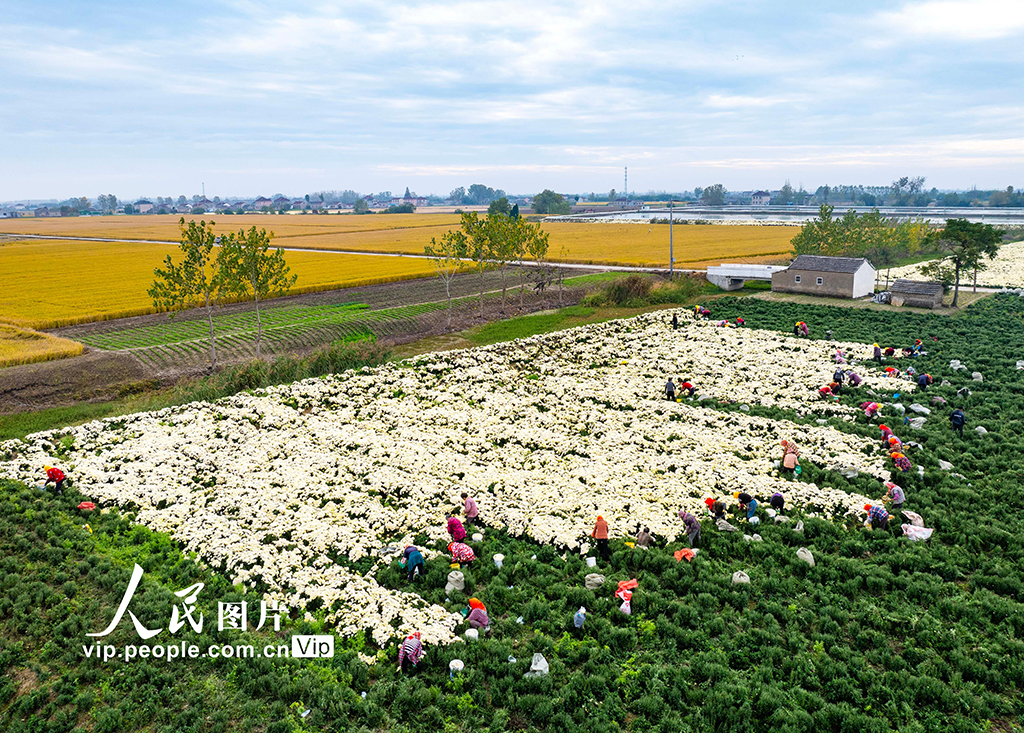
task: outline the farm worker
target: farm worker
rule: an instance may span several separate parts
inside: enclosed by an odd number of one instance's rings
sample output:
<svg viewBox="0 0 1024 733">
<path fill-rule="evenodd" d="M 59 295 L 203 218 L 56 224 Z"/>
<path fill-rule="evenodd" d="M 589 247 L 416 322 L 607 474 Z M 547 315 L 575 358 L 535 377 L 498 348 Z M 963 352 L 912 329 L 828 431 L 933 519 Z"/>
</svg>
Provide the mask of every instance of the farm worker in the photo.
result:
<svg viewBox="0 0 1024 733">
<path fill-rule="evenodd" d="M 637 545 L 646 548 L 653 546 L 655 541 L 649 527 L 644 527 L 643 530 L 638 533 L 637 538 Z"/>
<path fill-rule="evenodd" d="M 883 443 L 883 446 L 887 444 L 889 436 L 893 435 L 892 431 L 886 424 L 882 424 L 879 426 Z"/>
<path fill-rule="evenodd" d="M 882 351 L 878 343 L 874 343 L 873 346 L 873 359 L 880 364 L 882 360 Z"/>
<path fill-rule="evenodd" d="M 420 632 L 414 632 L 406 637 L 399 648 L 398 661 L 398 671 L 406 672 L 418 665 L 424 653 Z"/>
<path fill-rule="evenodd" d="M 607 562 L 610 559 L 608 534 L 609 530 L 608 523 L 599 515 L 596 520 L 594 528 L 590 536 L 596 540 L 597 548 L 603 560 Z"/>
<path fill-rule="evenodd" d="M 459 542 L 465 539 L 466 535 L 465 529 L 461 522 L 457 517 L 449 516 L 447 522 L 447 530 L 454 541 Z"/>
<path fill-rule="evenodd" d="M 846 373 L 847 380 L 849 381 L 850 385 L 854 387 L 858 387 L 862 382 L 862 378 L 853 371 L 848 370 Z"/>
<path fill-rule="evenodd" d="M 833 357 L 836 364 L 842 364 L 846 363 L 845 355 L 842 349 L 837 349 Z"/>
<path fill-rule="evenodd" d="M 728 522 L 725 516 L 726 507 L 725 503 L 719 500 L 714 502 L 712 508 L 712 512 L 714 516 L 716 528 L 721 531 L 734 532 L 738 531 L 738 528 Z"/>
<path fill-rule="evenodd" d="M 890 455 L 894 463 L 895 467 L 904 472 L 909 471 L 912 465 L 910 461 L 905 455 L 898 451 L 894 451 Z"/>
<path fill-rule="evenodd" d="M 425 565 L 422 553 L 414 546 L 406 546 L 404 553 L 404 558 L 406 563 L 407 575 L 407 581 L 411 582 L 416 575 L 425 575 Z"/>
<path fill-rule="evenodd" d="M 845 379 L 845 373 L 841 367 L 837 368 L 833 375 L 833 381 L 841 385 Z"/>
<path fill-rule="evenodd" d="M 50 466 L 44 466 L 44 468 L 47 478 L 44 483 L 44 487 L 51 482 L 55 484 L 55 493 L 58 495 L 62 495 L 66 476 L 62 470 L 58 468 Z"/>
<path fill-rule="evenodd" d="M 910 347 L 903 347 L 902 352 L 904 357 L 910 357 L 912 354 L 912 348 Z"/>
<path fill-rule="evenodd" d="M 901 509 L 905 499 L 904 490 L 893 482 L 889 481 L 884 484 L 887 489 L 887 496 L 892 502 L 892 513 L 895 514 Z"/>
<path fill-rule="evenodd" d="M 962 439 L 963 436 L 963 429 L 966 422 L 966 416 L 963 410 L 957 407 L 951 414 L 949 419 L 953 430 L 957 432 Z"/>
<path fill-rule="evenodd" d="M 677 313 L 673 313 L 672 319 L 671 323 L 673 330 L 677 330 L 679 326 L 678 316 Z"/>
<path fill-rule="evenodd" d="M 916 339 L 912 348 L 913 355 L 920 355 L 923 345 L 922 341 L 920 339 Z"/>
<path fill-rule="evenodd" d="M 827 399 L 833 396 L 833 393 L 831 388 L 828 384 L 819 389 L 819 394 L 823 399 Z"/>
<path fill-rule="evenodd" d="M 800 322 L 797 322 L 794 326 L 793 332 L 794 336 L 794 337 L 798 337 L 800 334 Z"/>
<path fill-rule="evenodd" d="M 755 499 L 745 492 L 735 492 L 732 496 L 739 501 L 739 506 L 741 511 L 745 511 L 747 519 L 753 518 L 756 514 L 758 503 Z"/>
<path fill-rule="evenodd" d="M 670 401 L 675 401 L 675 385 L 670 377 L 665 385 L 666 399 Z"/>
<path fill-rule="evenodd" d="M 927 388 L 932 382 L 932 378 L 927 373 L 923 373 L 918 376 L 917 381 L 918 387 L 923 390 Z"/>
<path fill-rule="evenodd" d="M 489 625 L 489 617 L 487 613 L 485 605 L 477 598 L 472 598 L 469 603 L 470 609 L 467 616 L 467 620 L 472 628 L 488 630 Z"/>
<path fill-rule="evenodd" d="M 472 525 L 476 523 L 479 514 L 479 510 L 475 500 L 471 497 L 466 492 L 462 492 L 460 496 L 463 500 L 464 506 L 464 511 L 466 519 L 465 525 Z"/>
<path fill-rule="evenodd" d="M 473 550 L 467 545 L 461 542 L 453 542 L 448 545 L 448 549 L 452 557 L 453 563 L 468 563 L 472 562 L 476 559 Z"/>
<path fill-rule="evenodd" d="M 585 607 L 581 606 L 578 611 L 574 615 L 573 619 L 574 627 L 577 629 L 582 629 L 585 623 L 586 617 L 586 611 Z"/>
<path fill-rule="evenodd" d="M 887 357 L 893 357 L 895 354 L 895 350 L 892 346 L 888 347 L 884 350 L 884 355 Z"/>
<path fill-rule="evenodd" d="M 716 502 L 714 498 L 710 497 L 706 497 L 703 502 L 707 507 L 709 513 L 714 514 L 714 506 Z"/>
<path fill-rule="evenodd" d="M 798 324 L 800 331 L 801 335 L 805 336 L 805 337 L 809 336 L 809 327 L 805 322 L 801 321 Z"/>
<path fill-rule="evenodd" d="M 783 470 L 795 470 L 799 463 L 798 457 L 799 451 L 795 443 L 784 439 L 781 443 L 784 453 L 782 464 Z"/>
<path fill-rule="evenodd" d="M 784 497 L 781 493 L 777 492 L 771 496 L 770 501 L 770 506 L 776 511 L 780 513 L 784 510 Z"/>
<path fill-rule="evenodd" d="M 696 389 L 694 385 L 687 379 L 685 380 L 680 380 L 679 387 L 680 394 L 683 391 L 687 391 L 689 397 L 693 397 Z"/>
<path fill-rule="evenodd" d="M 828 385 L 833 394 L 838 395 L 841 391 L 841 383 L 834 381 Z"/>
<path fill-rule="evenodd" d="M 888 438 L 888 447 L 890 451 L 896 450 L 897 451 L 901 451 L 903 446 L 899 438 L 892 433 Z"/>
<path fill-rule="evenodd" d="M 736 323 L 737 327 L 741 327 L 745 325 L 745 320 L 741 317 L 737 317 L 736 319 Z"/>
<path fill-rule="evenodd" d="M 867 514 L 865 525 L 869 525 L 873 528 L 888 529 L 889 514 L 883 506 L 877 505 L 865 504 L 864 509 Z"/>
<path fill-rule="evenodd" d="M 878 403 L 868 401 L 870 402 L 865 402 L 860 405 L 864 410 L 865 416 L 869 418 L 873 417 L 877 414 L 879 407 Z"/>
<path fill-rule="evenodd" d="M 699 521 L 694 514 L 681 510 L 677 514 L 683 521 L 691 548 L 699 547 L 701 534 L 701 526 Z"/>
</svg>

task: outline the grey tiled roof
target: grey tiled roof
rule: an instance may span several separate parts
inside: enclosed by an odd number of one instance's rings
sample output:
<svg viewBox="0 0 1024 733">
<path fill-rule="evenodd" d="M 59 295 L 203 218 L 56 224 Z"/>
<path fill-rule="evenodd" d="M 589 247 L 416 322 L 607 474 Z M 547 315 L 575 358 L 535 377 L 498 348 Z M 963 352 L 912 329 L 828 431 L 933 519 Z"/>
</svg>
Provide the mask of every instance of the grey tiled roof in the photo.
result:
<svg viewBox="0 0 1024 733">
<path fill-rule="evenodd" d="M 864 263 L 871 264 L 864 258 L 853 258 L 807 255 L 799 255 L 791 264 L 789 269 L 794 270 L 841 273 L 855 273 Z"/>
</svg>

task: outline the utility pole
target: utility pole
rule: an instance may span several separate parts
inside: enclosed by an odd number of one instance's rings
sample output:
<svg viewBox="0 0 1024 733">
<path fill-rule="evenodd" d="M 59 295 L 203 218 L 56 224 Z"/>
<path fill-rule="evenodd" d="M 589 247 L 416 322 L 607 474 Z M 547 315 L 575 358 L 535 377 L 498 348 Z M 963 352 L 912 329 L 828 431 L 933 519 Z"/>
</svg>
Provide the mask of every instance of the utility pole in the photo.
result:
<svg viewBox="0 0 1024 733">
<path fill-rule="evenodd" d="M 669 277 L 671 281 L 673 279 L 674 271 L 673 233 L 673 201 L 670 197 L 669 206 L 670 236 L 670 270 Z"/>
<path fill-rule="evenodd" d="M 205 199 L 205 184 L 206 183 L 202 182 L 202 191 L 203 199 Z"/>
</svg>

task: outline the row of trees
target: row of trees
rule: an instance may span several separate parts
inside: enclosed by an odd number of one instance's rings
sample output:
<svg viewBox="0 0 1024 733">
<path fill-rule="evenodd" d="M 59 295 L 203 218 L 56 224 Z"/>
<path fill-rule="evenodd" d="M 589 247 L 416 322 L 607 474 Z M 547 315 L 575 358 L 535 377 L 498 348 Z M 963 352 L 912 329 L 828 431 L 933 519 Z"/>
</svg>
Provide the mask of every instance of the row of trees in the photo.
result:
<svg viewBox="0 0 1024 733">
<path fill-rule="evenodd" d="M 254 299 L 256 308 L 257 329 L 255 342 L 256 358 L 260 358 L 262 327 L 260 315 L 260 301 L 284 293 L 294 285 L 298 276 L 291 274 L 281 248 L 271 251 L 270 242 L 274 235 L 264 229 L 241 230 L 222 237 L 215 234 L 213 221 L 187 222 L 181 217 L 179 224 L 181 239 L 179 247 L 183 255 L 182 261 L 176 264 L 168 254 L 162 268 L 156 268 L 154 282 L 148 293 L 156 307 L 175 310 L 190 307 L 204 307 L 209 327 L 211 369 L 217 368 L 217 355 L 213 309 L 222 299 Z"/>
<path fill-rule="evenodd" d="M 475 212 L 463 212 L 460 229 L 448 231 L 438 239 L 432 237 L 430 244 L 425 247 L 425 254 L 432 259 L 437 276 L 444 284 L 448 301 L 447 328 L 451 329 L 452 303 L 451 283 L 457 275 L 469 271 L 477 273 L 479 277 L 479 302 L 482 313 L 484 290 L 484 272 L 490 268 L 497 268 L 501 274 L 502 291 L 501 308 L 504 313 L 507 296 L 507 277 L 509 265 L 517 264 L 520 283 L 520 309 L 523 305 L 526 280 L 526 262 L 530 261 L 543 271 L 543 263 L 549 249 L 548 234 L 542 231 L 539 224 L 532 224 L 519 216 L 517 210 L 508 213 L 489 213 L 483 219 Z"/>
<path fill-rule="evenodd" d="M 922 219 L 893 219 L 882 216 L 877 209 L 863 214 L 850 210 L 838 218 L 833 217 L 834 206 L 822 204 L 817 218 L 805 224 L 791 242 L 795 255 L 805 254 L 850 257 L 866 257 L 877 266 L 891 265 L 900 259 L 915 255 L 920 251 L 930 231 L 928 224 Z"/>
</svg>

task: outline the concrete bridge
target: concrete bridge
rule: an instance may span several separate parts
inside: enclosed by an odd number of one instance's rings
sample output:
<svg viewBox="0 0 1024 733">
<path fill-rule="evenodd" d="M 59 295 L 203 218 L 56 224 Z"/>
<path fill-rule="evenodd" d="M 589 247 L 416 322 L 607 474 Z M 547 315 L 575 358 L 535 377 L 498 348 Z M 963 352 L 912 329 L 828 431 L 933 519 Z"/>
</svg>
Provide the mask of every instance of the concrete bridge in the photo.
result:
<svg viewBox="0 0 1024 733">
<path fill-rule="evenodd" d="M 770 282 L 773 273 L 787 269 L 787 266 L 758 265 L 745 264 L 723 264 L 719 266 L 708 266 L 706 276 L 709 282 L 727 291 L 740 289 L 746 280 L 760 280 Z"/>
</svg>

